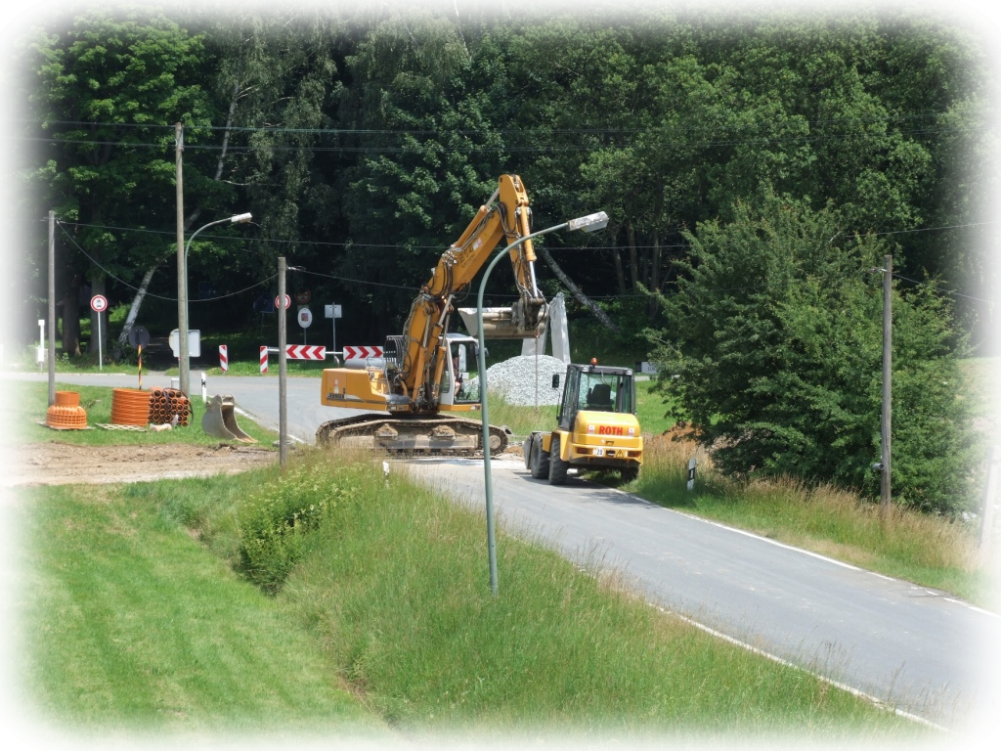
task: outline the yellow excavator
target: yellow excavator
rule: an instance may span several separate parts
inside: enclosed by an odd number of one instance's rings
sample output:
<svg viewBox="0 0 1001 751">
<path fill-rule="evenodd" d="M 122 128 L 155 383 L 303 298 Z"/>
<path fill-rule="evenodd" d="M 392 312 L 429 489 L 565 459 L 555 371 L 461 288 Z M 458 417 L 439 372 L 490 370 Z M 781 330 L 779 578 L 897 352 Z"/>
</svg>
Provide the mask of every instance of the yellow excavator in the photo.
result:
<svg viewBox="0 0 1001 751">
<path fill-rule="evenodd" d="M 468 390 L 463 382 L 464 362 L 472 356 L 476 339 L 447 332 L 454 301 L 464 295 L 472 281 L 502 240 L 508 245 L 531 234 L 531 210 L 524 186 L 518 175 L 502 175 L 495 193 L 479 210 L 459 239 L 443 252 L 431 276 L 414 299 L 402 334 L 387 337 L 381 360 L 360 362 L 360 366 L 325 369 L 322 377 L 321 404 L 370 412 L 322 424 L 317 431 L 317 445 L 353 446 L 399 452 L 469 454 L 482 450 L 482 423 L 460 415 L 480 409 L 479 394 Z M 484 318 L 484 334 L 490 338 L 531 338 L 544 334 L 549 308 L 537 285 L 534 268 L 536 258 L 531 239 L 512 247 L 510 255 L 519 298 L 511 308 L 491 308 Z M 500 452 L 506 447 L 511 433 L 505 428 L 490 426 L 491 451 Z"/>
</svg>

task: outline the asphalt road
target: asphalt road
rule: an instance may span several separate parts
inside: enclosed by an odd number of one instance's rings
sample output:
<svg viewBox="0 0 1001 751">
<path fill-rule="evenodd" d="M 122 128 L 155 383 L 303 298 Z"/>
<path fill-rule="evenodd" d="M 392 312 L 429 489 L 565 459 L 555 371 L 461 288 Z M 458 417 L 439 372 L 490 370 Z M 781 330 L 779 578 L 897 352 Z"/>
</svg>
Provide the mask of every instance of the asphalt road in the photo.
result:
<svg viewBox="0 0 1001 751">
<path fill-rule="evenodd" d="M 499 526 L 550 543 L 571 559 L 621 571 L 651 601 L 730 638 L 811 671 L 905 712 L 948 728 L 966 727 L 983 710 L 981 701 L 995 686 L 996 647 L 1001 631 L 1001 618 L 945 594 L 873 573 L 769 540 L 655 505 L 628 494 L 571 477 L 562 488 L 532 478 L 522 462 L 507 460 L 492 463 L 493 498 Z M 484 504 L 482 460 L 424 460 L 415 467 L 445 492 L 480 509 Z"/>
<path fill-rule="evenodd" d="M 502 528 L 550 543 L 571 559 L 621 570 L 652 603 L 674 611 L 724 636 L 811 671 L 907 713 L 955 731 L 977 727 L 996 711 L 1001 617 L 942 593 L 876 574 L 762 538 L 650 504 L 635 497 L 572 477 L 563 488 L 532 480 L 520 461 L 494 460 L 492 470 L 495 505 Z M 233 394 L 239 407 L 267 426 L 278 426 L 278 377 L 214 377 L 208 380 L 208 394 Z M 426 460 L 413 463 L 413 468 L 459 500 L 483 508 L 483 468 L 481 460 Z M 288 378 L 288 431 L 301 441 L 312 442 L 317 425 L 352 411 L 319 406 L 319 378 Z M 136 376 L 59 375 L 59 382 L 136 387 Z M 156 374 L 144 376 L 144 387 L 169 386 L 169 378 Z M 37 374 L 3 374 L 7 377 L 45 379 Z"/>
</svg>

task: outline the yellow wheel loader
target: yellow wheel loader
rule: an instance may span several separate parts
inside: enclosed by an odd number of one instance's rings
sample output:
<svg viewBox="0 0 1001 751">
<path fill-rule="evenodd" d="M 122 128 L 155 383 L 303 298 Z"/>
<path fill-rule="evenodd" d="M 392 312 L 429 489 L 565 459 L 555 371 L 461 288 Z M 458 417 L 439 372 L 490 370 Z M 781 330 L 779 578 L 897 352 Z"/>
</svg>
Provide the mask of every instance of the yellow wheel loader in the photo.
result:
<svg viewBox="0 0 1001 751">
<path fill-rule="evenodd" d="M 525 465 L 534 479 L 547 479 L 551 484 L 558 485 L 565 483 L 570 467 L 581 471 L 603 469 L 617 470 L 625 482 L 637 479 L 643 460 L 643 442 L 636 414 L 636 395 L 634 375 L 632 369 L 598 365 L 593 362 L 587 365 L 568 364 L 555 430 L 534 432 L 523 443 Z M 553 388 L 559 388 L 559 374 L 553 377 Z"/>
</svg>

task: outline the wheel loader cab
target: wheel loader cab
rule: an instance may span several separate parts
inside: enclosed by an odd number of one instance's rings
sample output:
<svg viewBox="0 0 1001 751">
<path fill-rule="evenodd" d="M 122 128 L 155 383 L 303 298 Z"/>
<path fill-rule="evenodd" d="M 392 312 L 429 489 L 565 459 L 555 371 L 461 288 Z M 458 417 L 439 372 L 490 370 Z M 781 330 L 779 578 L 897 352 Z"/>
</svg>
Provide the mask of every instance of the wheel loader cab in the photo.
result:
<svg viewBox="0 0 1001 751">
<path fill-rule="evenodd" d="M 632 370 L 591 365 L 568 365 L 566 380 L 557 420 L 560 429 L 571 431 L 577 414 L 580 410 L 635 414 L 635 386 Z"/>
<path fill-rule="evenodd" d="M 591 470 L 617 470 L 624 481 L 628 482 L 636 479 L 643 461 L 643 440 L 635 413 L 636 397 L 634 376 L 631 369 L 598 365 L 593 362 L 587 365 L 569 364 L 567 368 L 557 419 L 557 428 L 552 431 L 534 431 L 522 444 L 525 465 L 534 479 L 547 479 L 554 485 L 563 484 L 571 467 L 578 473 Z M 557 374 L 552 381 L 553 388 L 559 388 L 560 380 Z"/>
</svg>

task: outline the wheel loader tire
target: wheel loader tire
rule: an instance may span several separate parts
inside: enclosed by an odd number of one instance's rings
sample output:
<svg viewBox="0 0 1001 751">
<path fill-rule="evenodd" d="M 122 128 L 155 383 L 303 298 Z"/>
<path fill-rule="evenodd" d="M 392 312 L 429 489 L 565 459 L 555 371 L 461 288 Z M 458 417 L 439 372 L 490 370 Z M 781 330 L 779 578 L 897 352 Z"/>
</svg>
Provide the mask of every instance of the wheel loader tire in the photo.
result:
<svg viewBox="0 0 1001 751">
<path fill-rule="evenodd" d="M 541 436 L 537 436 L 532 439 L 531 458 L 531 464 L 530 469 L 532 478 L 541 480 L 548 479 L 550 470 L 550 463 L 549 454 L 542 450 L 542 441 Z"/>
<path fill-rule="evenodd" d="M 551 443 L 551 450 L 549 454 L 549 483 L 553 485 L 561 485 L 566 482 L 567 474 L 569 467 L 569 463 L 560 459 L 560 437 L 554 436 Z"/>
</svg>

